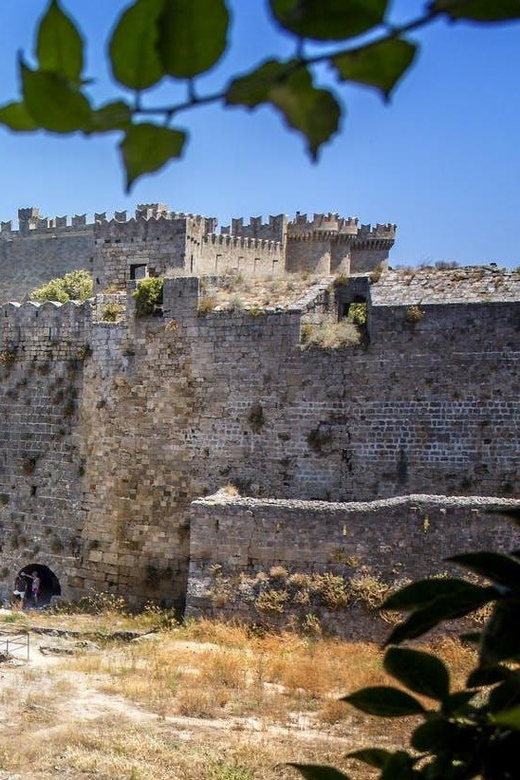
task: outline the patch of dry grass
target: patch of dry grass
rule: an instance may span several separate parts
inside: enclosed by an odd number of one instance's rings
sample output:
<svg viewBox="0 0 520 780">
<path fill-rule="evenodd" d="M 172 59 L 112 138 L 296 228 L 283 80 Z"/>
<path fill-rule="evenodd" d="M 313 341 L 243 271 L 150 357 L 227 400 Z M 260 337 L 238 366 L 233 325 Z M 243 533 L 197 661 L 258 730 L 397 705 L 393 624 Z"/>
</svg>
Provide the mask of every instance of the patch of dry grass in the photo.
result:
<svg viewBox="0 0 520 780">
<path fill-rule="evenodd" d="M 302 327 L 302 341 L 306 346 L 313 347 L 311 346 L 327 349 L 334 349 L 345 346 L 351 346 L 361 344 L 363 339 L 363 334 L 359 327 L 351 321 L 347 319 L 343 319 L 338 322 L 333 323 L 329 322 L 325 322 L 317 324 L 305 323 Z"/>
<path fill-rule="evenodd" d="M 244 627 L 202 620 L 140 641 L 110 643 L 101 647 L 77 648 L 75 655 L 45 658 L 45 666 L 3 666 L 0 681 L 0 766 L 22 779 L 66 772 L 73 778 L 92 776 L 146 780 L 167 777 L 182 780 L 297 780 L 297 773 L 283 764 L 290 761 L 332 764 L 347 771 L 347 751 L 371 745 L 394 749 L 407 739 L 402 722 L 391 722 L 363 715 L 338 700 L 340 696 L 364 686 L 390 683 L 381 665 L 381 651 L 374 645 L 327 639 L 308 639 L 292 633 L 253 635 Z M 454 680 L 461 683 L 470 666 L 472 653 L 454 639 L 437 641 L 437 649 L 454 671 Z M 355 776 L 360 780 L 371 775 L 368 770 L 356 765 Z M 77 627 L 76 616 L 62 618 L 62 623 Z M 90 617 L 89 632 L 95 624 L 95 617 Z"/>
<path fill-rule="evenodd" d="M 204 292 L 205 296 L 211 299 L 212 303 L 211 310 L 215 308 L 219 310 L 233 308 L 243 309 L 247 312 L 255 313 L 258 307 L 285 307 L 293 304 L 307 293 L 312 286 L 324 280 L 320 275 L 312 275 L 308 274 L 291 274 L 270 279 L 266 278 L 252 278 L 244 279 L 241 275 L 235 276 L 230 276 L 219 285 L 207 285 Z"/>
</svg>

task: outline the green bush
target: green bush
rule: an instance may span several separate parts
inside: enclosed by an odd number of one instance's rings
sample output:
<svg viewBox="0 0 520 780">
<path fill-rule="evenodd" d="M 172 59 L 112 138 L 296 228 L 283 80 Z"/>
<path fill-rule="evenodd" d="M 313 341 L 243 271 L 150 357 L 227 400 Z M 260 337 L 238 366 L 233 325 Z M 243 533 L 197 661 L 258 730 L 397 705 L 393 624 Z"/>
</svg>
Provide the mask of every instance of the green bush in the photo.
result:
<svg viewBox="0 0 520 780">
<path fill-rule="evenodd" d="M 114 302 L 108 302 L 101 312 L 101 320 L 104 322 L 109 322 L 113 323 L 117 322 L 122 319 L 124 312 L 124 306 L 118 303 Z"/>
<path fill-rule="evenodd" d="M 148 278 L 140 281 L 136 290 L 133 295 L 136 305 L 136 317 L 142 317 L 153 315 L 162 304 L 163 292 L 163 278 Z"/>
<path fill-rule="evenodd" d="M 351 303 L 349 306 L 348 315 L 348 319 L 352 321 L 353 324 L 359 327 L 366 326 L 367 320 L 367 304 L 363 302 L 356 303 Z"/>
<path fill-rule="evenodd" d="M 42 301 L 51 301 L 64 303 L 70 300 L 74 300 L 82 302 L 93 296 L 93 280 L 91 274 L 84 270 L 78 270 L 67 273 L 62 277 L 52 279 L 41 287 L 33 290 L 29 297 L 33 300 Z"/>
</svg>

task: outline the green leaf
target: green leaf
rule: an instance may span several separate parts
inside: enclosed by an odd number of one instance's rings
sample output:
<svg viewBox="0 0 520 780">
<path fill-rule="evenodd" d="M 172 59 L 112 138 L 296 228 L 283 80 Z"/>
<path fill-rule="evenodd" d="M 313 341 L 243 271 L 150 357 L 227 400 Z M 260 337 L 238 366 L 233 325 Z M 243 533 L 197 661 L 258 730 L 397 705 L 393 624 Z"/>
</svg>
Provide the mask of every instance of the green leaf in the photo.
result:
<svg viewBox="0 0 520 780">
<path fill-rule="evenodd" d="M 171 159 L 180 157 L 182 153 L 187 136 L 184 131 L 174 130 L 148 123 L 133 125 L 126 133 L 120 145 L 127 176 L 127 192 L 139 176 L 159 169 Z"/>
<path fill-rule="evenodd" d="M 226 49 L 229 14 L 224 0 L 163 0 L 163 10 L 158 20 L 159 30 L 158 51 L 164 72 L 177 78 L 189 79 L 210 69 L 220 58 Z"/>
<path fill-rule="evenodd" d="M 461 753 L 474 750 L 480 734 L 476 727 L 458 724 L 441 717 L 434 717 L 416 728 L 410 740 L 412 747 L 421 752 L 435 753 L 439 751 L 453 751 L 457 753 Z"/>
<path fill-rule="evenodd" d="M 480 652 L 481 666 L 491 665 L 504 660 L 520 660 L 520 633 L 518 629 L 520 622 L 520 602 L 511 600 L 506 600 L 496 604 L 491 615 L 484 628 L 481 639 Z"/>
<path fill-rule="evenodd" d="M 499 725 L 505 726 L 516 730 L 520 730 L 520 705 L 517 706 L 508 710 L 505 710 L 492 717 L 493 722 Z"/>
<path fill-rule="evenodd" d="M 443 12 L 453 20 L 460 19 L 471 20 L 481 22 L 503 22 L 514 19 L 520 18 L 520 0 L 471 0 L 461 1 L 458 5 L 451 0 L 438 0 L 435 2 L 431 3 L 431 10 Z"/>
<path fill-rule="evenodd" d="M 382 610 L 395 610 L 408 611 L 414 609 L 426 607 L 440 598 L 447 598 L 456 601 L 463 597 L 465 601 L 474 597 L 477 601 L 484 591 L 489 593 L 490 588 L 484 588 L 471 584 L 464 580 L 457 578 L 432 578 L 418 581 L 404 587 L 390 596 L 382 605 Z M 492 600 L 492 594 L 488 600 Z"/>
<path fill-rule="evenodd" d="M 163 0 L 138 0 L 125 10 L 119 18 L 109 44 L 109 53 L 113 74 L 116 80 L 125 86 L 138 91 L 145 89 L 157 83 L 163 77 L 164 71 L 157 50 L 157 44 L 159 36 L 158 18 L 163 8 Z"/>
<path fill-rule="evenodd" d="M 412 780 L 417 777 L 421 776 L 414 771 L 413 767 L 417 759 L 412 758 L 409 754 L 404 751 L 396 751 L 389 759 L 381 775 L 381 780 Z"/>
<path fill-rule="evenodd" d="M 384 666 L 385 670 L 413 692 L 441 701 L 445 700 L 449 694 L 450 683 L 448 670 L 440 659 L 428 653 L 407 648 L 390 648 L 386 653 L 384 659 Z"/>
<path fill-rule="evenodd" d="M 497 665 L 495 666 L 489 666 L 479 667 L 473 670 L 467 678 L 466 685 L 469 688 L 476 688 L 484 686 L 489 686 L 508 679 L 511 673 L 507 667 Z"/>
<path fill-rule="evenodd" d="M 422 609 L 417 609 L 403 622 L 393 629 L 385 644 L 398 644 L 407 639 L 417 638 L 436 626 L 443 621 L 464 616 L 492 600 L 496 598 L 496 592 L 494 588 L 480 588 L 476 585 L 466 591 L 454 592 L 452 596 L 448 594 L 438 598 Z"/>
<path fill-rule="evenodd" d="M 78 90 L 71 86 L 67 80 L 59 74 L 40 71 L 32 71 L 22 63 L 21 68 L 23 95 L 26 108 L 33 120 L 42 128 L 56 133 L 68 133 L 81 130 L 88 131 L 92 113 L 90 105 L 86 97 Z"/>
<path fill-rule="evenodd" d="M 270 0 L 270 5 L 274 17 L 282 27 L 301 37 L 319 40 L 339 40 L 353 37 L 365 32 L 383 21 L 388 0 Z"/>
<path fill-rule="evenodd" d="M 295 768 L 307 780 L 349 780 L 349 776 L 332 767 L 323 765 L 300 764 L 296 763 L 289 763 L 285 765 Z"/>
<path fill-rule="evenodd" d="M 226 101 L 228 105 L 244 105 L 252 109 L 262 103 L 269 102 L 272 89 L 290 78 L 299 64 L 295 61 L 283 62 L 276 60 L 268 60 L 249 74 L 239 77 L 231 82 L 226 93 Z"/>
<path fill-rule="evenodd" d="M 91 132 L 107 132 L 126 129 L 131 125 L 132 117 L 132 112 L 130 107 L 122 101 L 116 101 L 105 104 L 98 109 L 92 112 L 91 121 Z"/>
<path fill-rule="evenodd" d="M 9 128 L 18 132 L 27 132 L 39 129 L 38 125 L 31 116 L 23 102 L 13 102 L 0 107 L 0 124 L 3 124 Z"/>
<path fill-rule="evenodd" d="M 476 694 L 476 691 L 461 690 L 449 695 L 443 702 L 441 710 L 444 715 L 453 715 L 466 714 L 473 709 L 467 706 Z"/>
<path fill-rule="evenodd" d="M 343 701 L 346 701 L 358 709 L 369 714 L 381 717 L 399 717 L 418 714 L 425 712 L 420 702 L 406 693 L 398 689 L 387 686 L 375 686 L 362 689 L 342 698 Z"/>
<path fill-rule="evenodd" d="M 503 712 L 520 706 L 520 677 L 518 671 L 515 675 L 511 675 L 509 679 L 493 689 L 489 695 L 488 702 L 488 706 L 489 712 L 496 716 Z"/>
<path fill-rule="evenodd" d="M 300 67 L 298 61 L 284 62 L 269 60 L 251 73 L 232 82 L 227 90 L 226 101 L 228 105 L 240 104 L 252 108 L 262 103 L 269 103 L 281 113 L 288 125 L 302 133 L 307 140 L 310 155 L 315 159 L 322 144 L 329 140 L 338 128 L 341 110 L 335 98 L 328 90 L 314 88 L 311 73 L 305 68 Z"/>
<path fill-rule="evenodd" d="M 510 556 L 494 552 L 485 551 L 481 552 L 474 552 L 457 555 L 448 559 L 450 562 L 454 562 L 500 585 L 511 589 L 520 590 L 520 560 Z"/>
<path fill-rule="evenodd" d="M 372 44 L 332 57 L 331 62 L 336 69 L 341 80 L 352 81 L 374 87 L 382 92 L 383 97 L 387 99 L 399 80 L 411 65 L 417 52 L 417 47 L 408 41 L 397 39 L 391 39 Z"/>
<path fill-rule="evenodd" d="M 367 748 L 354 751 L 348 754 L 348 757 L 356 759 L 376 768 L 382 769 L 387 763 L 392 754 L 391 752 L 383 749 L 371 748 Z"/>
<path fill-rule="evenodd" d="M 81 75 L 83 68 L 83 39 L 73 22 L 62 10 L 57 0 L 52 0 L 45 15 L 42 19 L 37 34 L 36 52 L 41 70 L 58 74 L 77 85 L 81 84 Z"/>
</svg>

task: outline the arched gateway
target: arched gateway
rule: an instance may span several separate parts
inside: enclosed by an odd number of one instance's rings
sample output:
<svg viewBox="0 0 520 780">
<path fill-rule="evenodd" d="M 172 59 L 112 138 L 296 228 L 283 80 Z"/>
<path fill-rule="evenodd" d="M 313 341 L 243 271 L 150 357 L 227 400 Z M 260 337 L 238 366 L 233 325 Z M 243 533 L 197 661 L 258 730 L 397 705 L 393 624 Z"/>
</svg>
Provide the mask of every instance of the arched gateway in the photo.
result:
<svg viewBox="0 0 520 780">
<path fill-rule="evenodd" d="M 51 603 L 51 597 L 61 595 L 61 587 L 58 578 L 50 568 L 45 565 L 32 563 L 25 566 L 20 570 L 20 574 L 31 575 L 36 572 L 41 581 L 40 592 L 38 599 L 38 606 L 45 606 Z M 27 606 L 31 606 L 30 598 L 28 599 Z"/>
</svg>

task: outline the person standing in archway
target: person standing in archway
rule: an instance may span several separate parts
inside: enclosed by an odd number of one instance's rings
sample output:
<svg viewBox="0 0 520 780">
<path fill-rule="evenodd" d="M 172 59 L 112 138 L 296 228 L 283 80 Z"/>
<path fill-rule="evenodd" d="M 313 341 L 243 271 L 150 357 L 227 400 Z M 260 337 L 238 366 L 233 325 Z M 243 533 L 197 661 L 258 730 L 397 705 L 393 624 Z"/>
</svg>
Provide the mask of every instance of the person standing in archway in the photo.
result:
<svg viewBox="0 0 520 780">
<path fill-rule="evenodd" d="M 41 588 L 41 580 L 39 576 L 37 571 L 33 571 L 32 574 L 23 574 L 23 576 L 32 580 L 31 587 L 31 599 L 33 606 L 37 606 Z"/>
</svg>

